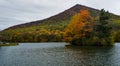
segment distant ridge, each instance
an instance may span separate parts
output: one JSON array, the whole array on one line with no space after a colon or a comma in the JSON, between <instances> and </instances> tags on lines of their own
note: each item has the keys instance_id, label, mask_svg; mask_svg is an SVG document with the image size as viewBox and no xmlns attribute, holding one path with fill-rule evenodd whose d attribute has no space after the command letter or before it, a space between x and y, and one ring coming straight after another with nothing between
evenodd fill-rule
<instances>
[{"instance_id":1,"label":"distant ridge","mask_svg":"<svg viewBox=\"0 0 120 66\"><path fill-rule=\"evenodd\" d=\"M33 26L39 26L43 24L41 23L52 23L64 21L64 20L68 20L69 18L69 21L71 17L76 14L80 12L80 10L85 9L89 10L90 11L92 16L98 16L99 15L99 11L100 10L96 9L82 5L78 4L76 4L76 5L72 7L67 10L65 10L65 11L58 14L50 17L46 19L34 21L26 23L13 26L10 27L4 30L14 29L21 28L23 28Z\"/></svg>"}]
</instances>

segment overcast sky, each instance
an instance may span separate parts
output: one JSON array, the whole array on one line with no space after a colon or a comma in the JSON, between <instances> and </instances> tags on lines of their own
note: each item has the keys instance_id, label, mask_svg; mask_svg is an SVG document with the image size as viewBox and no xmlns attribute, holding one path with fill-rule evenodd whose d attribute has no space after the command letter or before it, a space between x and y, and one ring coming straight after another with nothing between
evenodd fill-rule
<instances>
[{"instance_id":1,"label":"overcast sky","mask_svg":"<svg viewBox=\"0 0 120 66\"><path fill-rule=\"evenodd\" d=\"M9 27L15 25L23 23L32 21L39 20L50 17L51 16L59 13L77 4L81 4L84 5L98 9L100 9L104 8L105 10L109 10L111 12L115 14L120 15L120 0L0 0L0 29L4 29Z\"/></svg>"}]
</instances>

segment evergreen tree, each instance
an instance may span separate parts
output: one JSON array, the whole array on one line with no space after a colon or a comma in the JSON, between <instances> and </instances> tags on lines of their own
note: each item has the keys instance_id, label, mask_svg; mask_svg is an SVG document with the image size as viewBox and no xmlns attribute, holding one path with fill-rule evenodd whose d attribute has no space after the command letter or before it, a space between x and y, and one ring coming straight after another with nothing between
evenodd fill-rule
<instances>
[{"instance_id":1,"label":"evergreen tree","mask_svg":"<svg viewBox=\"0 0 120 66\"><path fill-rule=\"evenodd\" d=\"M110 13L109 12L104 10L103 8L100 12L100 16L98 24L97 23L96 27L95 31L96 29L96 34L99 39L98 44L99 45L110 45L114 43L113 38L111 35L111 29L113 28L109 26Z\"/></svg>"}]
</instances>

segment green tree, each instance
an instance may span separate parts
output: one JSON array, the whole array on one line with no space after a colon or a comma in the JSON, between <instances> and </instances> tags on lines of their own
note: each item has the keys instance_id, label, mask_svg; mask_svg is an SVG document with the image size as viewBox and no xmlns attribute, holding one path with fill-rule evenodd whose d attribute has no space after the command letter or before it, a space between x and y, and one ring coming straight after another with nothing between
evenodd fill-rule
<instances>
[{"instance_id":1,"label":"green tree","mask_svg":"<svg viewBox=\"0 0 120 66\"><path fill-rule=\"evenodd\" d=\"M110 13L109 12L104 10L103 8L100 12L100 16L98 24L97 24L95 29L96 33L96 36L100 39L98 41L98 45L112 45L114 43L114 39L111 32L112 28L113 27L109 26Z\"/></svg>"}]
</instances>

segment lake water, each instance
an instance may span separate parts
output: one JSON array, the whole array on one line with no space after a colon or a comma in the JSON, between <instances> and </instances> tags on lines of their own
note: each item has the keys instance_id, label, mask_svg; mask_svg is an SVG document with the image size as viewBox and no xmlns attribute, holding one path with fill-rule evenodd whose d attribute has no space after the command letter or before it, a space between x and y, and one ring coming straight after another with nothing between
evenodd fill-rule
<instances>
[{"instance_id":1,"label":"lake water","mask_svg":"<svg viewBox=\"0 0 120 66\"><path fill-rule=\"evenodd\" d=\"M18 46L12 46L0 47L0 66L120 66L120 44L118 43L114 44L116 45L112 47L84 47L68 46L64 46L69 44L65 43L20 43L20 45Z\"/></svg>"}]
</instances>

